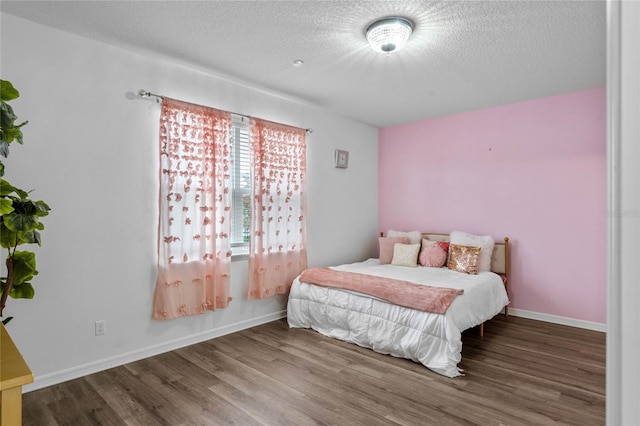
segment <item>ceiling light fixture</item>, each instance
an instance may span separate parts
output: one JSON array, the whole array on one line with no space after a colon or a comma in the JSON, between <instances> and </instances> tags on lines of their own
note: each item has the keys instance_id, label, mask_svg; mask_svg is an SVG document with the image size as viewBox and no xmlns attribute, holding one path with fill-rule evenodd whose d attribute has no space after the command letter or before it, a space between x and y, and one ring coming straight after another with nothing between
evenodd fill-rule
<instances>
[{"instance_id":1,"label":"ceiling light fixture","mask_svg":"<svg viewBox=\"0 0 640 426\"><path fill-rule=\"evenodd\" d=\"M413 25L411 21L406 18L400 17L386 17L375 22L368 26L366 33L366 37L371 46L375 51L389 54L392 52L402 49L406 43L413 30Z\"/></svg>"}]
</instances>

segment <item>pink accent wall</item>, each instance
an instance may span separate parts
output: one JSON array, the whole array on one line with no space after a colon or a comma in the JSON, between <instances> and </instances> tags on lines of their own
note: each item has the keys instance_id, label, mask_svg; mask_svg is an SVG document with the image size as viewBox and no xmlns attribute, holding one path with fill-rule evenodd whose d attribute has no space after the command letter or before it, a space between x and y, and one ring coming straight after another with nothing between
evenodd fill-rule
<instances>
[{"instance_id":1,"label":"pink accent wall","mask_svg":"<svg viewBox=\"0 0 640 426\"><path fill-rule=\"evenodd\" d=\"M606 317L606 89L599 88L421 121L382 129L379 133L379 229L416 230L447 233L456 230L491 236L497 241L508 235L511 246L511 307L541 313L604 324Z\"/></svg>"}]
</instances>

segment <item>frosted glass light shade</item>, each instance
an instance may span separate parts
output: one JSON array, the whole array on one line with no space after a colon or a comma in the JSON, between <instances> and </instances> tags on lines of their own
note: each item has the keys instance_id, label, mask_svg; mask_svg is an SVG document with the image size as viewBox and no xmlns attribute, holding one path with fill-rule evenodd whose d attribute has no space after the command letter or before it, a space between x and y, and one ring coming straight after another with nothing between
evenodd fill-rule
<instances>
[{"instance_id":1,"label":"frosted glass light shade","mask_svg":"<svg viewBox=\"0 0 640 426\"><path fill-rule=\"evenodd\" d=\"M402 49L406 43L413 30L413 25L408 19L400 17L387 17L373 23L366 29L366 36L369 43L375 51L387 54Z\"/></svg>"}]
</instances>

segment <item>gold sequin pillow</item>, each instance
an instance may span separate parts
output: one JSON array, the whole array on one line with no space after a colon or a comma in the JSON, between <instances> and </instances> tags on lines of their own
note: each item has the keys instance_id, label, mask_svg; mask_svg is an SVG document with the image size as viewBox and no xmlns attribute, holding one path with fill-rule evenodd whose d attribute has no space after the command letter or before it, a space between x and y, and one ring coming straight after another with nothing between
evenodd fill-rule
<instances>
[{"instance_id":1,"label":"gold sequin pillow","mask_svg":"<svg viewBox=\"0 0 640 426\"><path fill-rule=\"evenodd\" d=\"M457 245L452 243L449 248L449 258L448 269L473 275L478 275L478 267L481 249L481 247Z\"/></svg>"}]
</instances>

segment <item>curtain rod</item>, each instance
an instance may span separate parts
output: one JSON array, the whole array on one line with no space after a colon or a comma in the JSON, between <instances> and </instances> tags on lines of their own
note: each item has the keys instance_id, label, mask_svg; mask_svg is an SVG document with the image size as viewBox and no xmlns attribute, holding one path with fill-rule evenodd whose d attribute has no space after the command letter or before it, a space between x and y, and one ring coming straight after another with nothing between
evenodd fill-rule
<instances>
[{"instance_id":1,"label":"curtain rod","mask_svg":"<svg viewBox=\"0 0 640 426\"><path fill-rule=\"evenodd\" d=\"M157 98L157 101L164 100L165 96L152 93L143 89L138 90L138 95L141 97L153 97ZM229 112L232 114L247 118L251 118L252 117L246 115L233 112ZM305 132L309 134L313 133L313 129L309 128L304 128ZM291 126L294 127L298 127L296 126Z\"/></svg>"}]
</instances>

